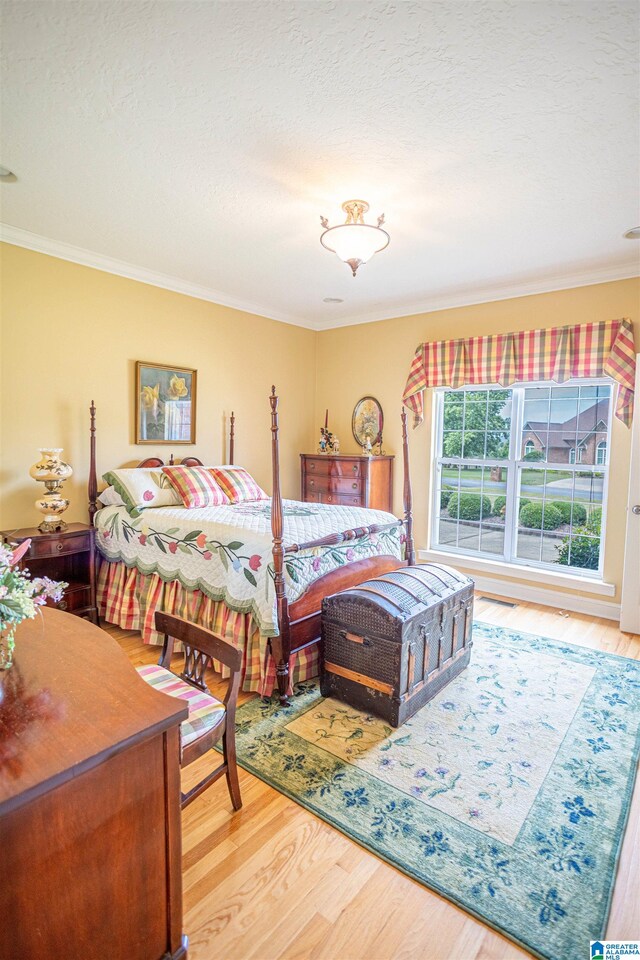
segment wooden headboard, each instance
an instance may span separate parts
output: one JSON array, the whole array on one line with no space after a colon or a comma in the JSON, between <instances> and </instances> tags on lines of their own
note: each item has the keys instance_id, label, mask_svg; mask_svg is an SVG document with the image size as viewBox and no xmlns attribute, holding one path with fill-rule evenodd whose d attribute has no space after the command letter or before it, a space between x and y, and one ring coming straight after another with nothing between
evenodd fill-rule
<instances>
[{"instance_id":1,"label":"wooden headboard","mask_svg":"<svg viewBox=\"0 0 640 960\"><path fill-rule=\"evenodd\" d=\"M88 485L89 515L91 526L98 508L97 503L98 496L97 487L96 452L96 434L95 419L96 409L93 399L90 406L90 464ZM229 424L229 464L234 464L235 430L235 415L233 410L230 415ZM150 468L161 467L165 465L164 461L158 457L148 457L136 464L136 468ZM183 466L203 466L202 460L191 455L178 462ZM171 466L175 464L173 453L167 464Z\"/></svg>"}]
</instances>

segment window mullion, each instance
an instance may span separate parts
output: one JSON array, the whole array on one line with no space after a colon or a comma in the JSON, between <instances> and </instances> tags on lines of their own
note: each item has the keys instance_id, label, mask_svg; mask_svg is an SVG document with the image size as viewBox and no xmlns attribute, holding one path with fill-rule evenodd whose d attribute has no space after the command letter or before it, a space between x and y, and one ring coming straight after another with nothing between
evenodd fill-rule
<instances>
[{"instance_id":1,"label":"window mullion","mask_svg":"<svg viewBox=\"0 0 640 960\"><path fill-rule=\"evenodd\" d=\"M504 550L505 558L508 562L512 561L516 554L517 514L519 483L519 472L515 464L520 458L520 440L523 429L524 403L524 388L512 388L512 409L510 439L510 458L507 476L507 502L505 512L505 539Z\"/></svg>"}]
</instances>

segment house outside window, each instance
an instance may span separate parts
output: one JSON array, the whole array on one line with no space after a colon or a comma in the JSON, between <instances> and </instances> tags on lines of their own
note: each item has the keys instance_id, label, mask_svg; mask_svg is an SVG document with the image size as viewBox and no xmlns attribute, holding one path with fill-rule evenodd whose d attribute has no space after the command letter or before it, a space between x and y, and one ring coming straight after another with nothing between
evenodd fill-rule
<instances>
[{"instance_id":1,"label":"house outside window","mask_svg":"<svg viewBox=\"0 0 640 960\"><path fill-rule=\"evenodd\" d=\"M550 383L502 388L469 388L437 391L434 407L436 449L431 547L455 554L503 560L507 562L598 577L602 575L604 522L608 468L606 455L611 419L612 386L609 381L581 380L560 386Z\"/></svg>"}]
</instances>

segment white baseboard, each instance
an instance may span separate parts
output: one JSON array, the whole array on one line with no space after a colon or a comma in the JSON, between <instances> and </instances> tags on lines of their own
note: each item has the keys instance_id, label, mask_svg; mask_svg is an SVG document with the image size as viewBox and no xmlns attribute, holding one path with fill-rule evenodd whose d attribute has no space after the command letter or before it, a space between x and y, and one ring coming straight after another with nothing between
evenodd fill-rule
<instances>
[{"instance_id":1,"label":"white baseboard","mask_svg":"<svg viewBox=\"0 0 640 960\"><path fill-rule=\"evenodd\" d=\"M504 580L487 577L470 573L476 584L476 592L492 594L510 599L522 600L556 608L560 610L568 610L585 614L591 616L616 621L620 621L620 604L577 595L574 595L551 589L533 587Z\"/></svg>"}]
</instances>

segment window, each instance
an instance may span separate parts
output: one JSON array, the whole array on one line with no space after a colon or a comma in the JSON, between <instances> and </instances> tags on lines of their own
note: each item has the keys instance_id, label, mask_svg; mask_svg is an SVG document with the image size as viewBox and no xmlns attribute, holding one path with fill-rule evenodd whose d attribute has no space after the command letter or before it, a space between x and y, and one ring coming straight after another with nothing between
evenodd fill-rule
<instances>
[{"instance_id":1,"label":"window","mask_svg":"<svg viewBox=\"0 0 640 960\"><path fill-rule=\"evenodd\" d=\"M607 441L602 441L598 444L596 454L596 465L606 465L607 447Z\"/></svg>"},{"instance_id":2,"label":"window","mask_svg":"<svg viewBox=\"0 0 640 960\"><path fill-rule=\"evenodd\" d=\"M583 380L561 386L549 383L504 389L472 388L436 391L436 450L432 547L452 553L503 560L515 564L579 571L589 576L598 576L602 570L601 529L606 508L607 462L612 387L609 382Z\"/></svg>"}]
</instances>

